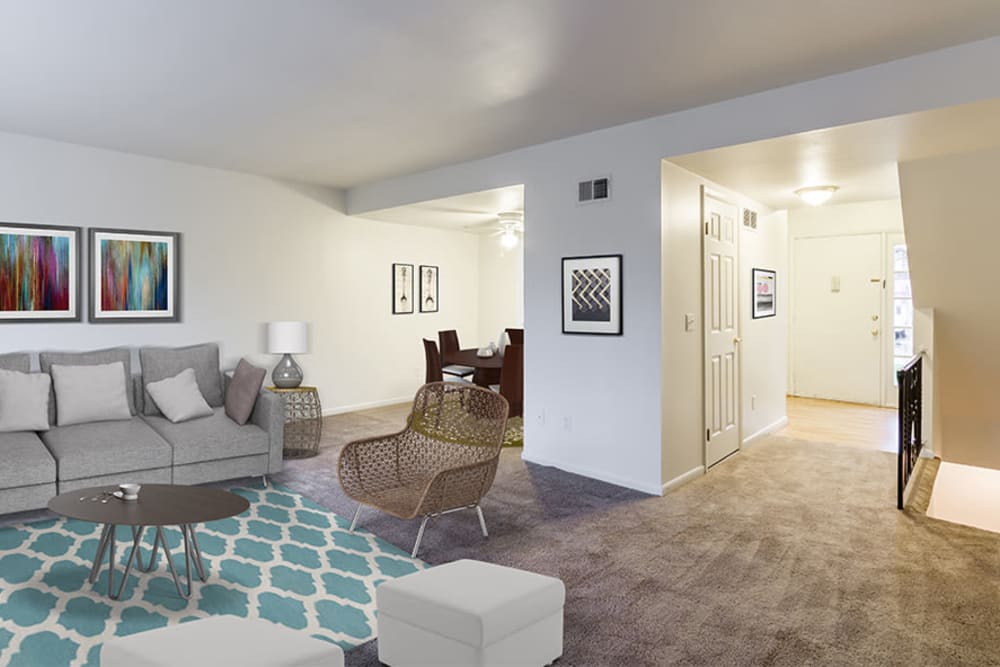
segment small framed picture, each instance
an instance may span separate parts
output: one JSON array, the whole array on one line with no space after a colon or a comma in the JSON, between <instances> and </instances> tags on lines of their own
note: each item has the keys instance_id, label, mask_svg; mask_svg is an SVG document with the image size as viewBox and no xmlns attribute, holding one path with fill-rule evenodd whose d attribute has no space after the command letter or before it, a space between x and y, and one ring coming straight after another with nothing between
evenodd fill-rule
<instances>
[{"instance_id":1,"label":"small framed picture","mask_svg":"<svg viewBox=\"0 0 1000 667\"><path fill-rule=\"evenodd\" d=\"M420 302L420 312L427 313L438 312L439 288L438 278L439 266L419 265Z\"/></svg>"},{"instance_id":2,"label":"small framed picture","mask_svg":"<svg viewBox=\"0 0 1000 667\"><path fill-rule=\"evenodd\" d=\"M393 279L392 283L393 297L392 314L414 314L414 266L410 264L393 263Z\"/></svg>"},{"instance_id":3,"label":"small framed picture","mask_svg":"<svg viewBox=\"0 0 1000 667\"><path fill-rule=\"evenodd\" d=\"M597 256L571 257L562 258L562 330L564 334L619 335L623 334L622 281L622 254Z\"/></svg>"},{"instance_id":4,"label":"small framed picture","mask_svg":"<svg viewBox=\"0 0 1000 667\"><path fill-rule=\"evenodd\" d=\"M180 233L92 228L89 231L90 323L180 322Z\"/></svg>"},{"instance_id":5,"label":"small framed picture","mask_svg":"<svg viewBox=\"0 0 1000 667\"><path fill-rule=\"evenodd\" d=\"M81 320L80 302L81 254L81 227L72 227L0 222L0 323L53 322L76 322Z\"/></svg>"},{"instance_id":6,"label":"small framed picture","mask_svg":"<svg viewBox=\"0 0 1000 667\"><path fill-rule=\"evenodd\" d=\"M752 273L752 319L758 319L776 316L776 271L765 269L753 268Z\"/></svg>"}]
</instances>

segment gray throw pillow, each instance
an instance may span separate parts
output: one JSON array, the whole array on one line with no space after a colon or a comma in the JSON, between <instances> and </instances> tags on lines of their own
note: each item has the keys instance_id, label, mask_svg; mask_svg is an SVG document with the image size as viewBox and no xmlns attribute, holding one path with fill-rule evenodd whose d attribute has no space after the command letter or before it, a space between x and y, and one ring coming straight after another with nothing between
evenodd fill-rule
<instances>
[{"instance_id":1,"label":"gray throw pillow","mask_svg":"<svg viewBox=\"0 0 1000 667\"><path fill-rule=\"evenodd\" d=\"M33 431L44 431L49 429L48 412L49 390L51 380L48 375L40 373L30 373L0 369L0 432Z\"/></svg>"},{"instance_id":2,"label":"gray throw pillow","mask_svg":"<svg viewBox=\"0 0 1000 667\"><path fill-rule=\"evenodd\" d=\"M6 354L0 354L0 369L25 373L30 373L30 356L26 353L8 353Z\"/></svg>"},{"instance_id":3,"label":"gray throw pillow","mask_svg":"<svg viewBox=\"0 0 1000 667\"><path fill-rule=\"evenodd\" d=\"M220 369L218 345L211 343L198 345L178 348L152 347L142 348L139 353L141 365L142 383L144 387L154 382L173 377L185 369L193 369L199 389L204 399L212 407L223 407L224 401ZM153 416L162 414L147 390L143 410L144 414Z\"/></svg>"},{"instance_id":4,"label":"gray throw pillow","mask_svg":"<svg viewBox=\"0 0 1000 667\"><path fill-rule=\"evenodd\" d=\"M151 397L162 414L173 423L178 423L200 417L210 416L214 414L212 407L207 403L199 389L194 369L189 368L180 372L176 376L147 384L146 391Z\"/></svg>"},{"instance_id":5,"label":"gray throw pillow","mask_svg":"<svg viewBox=\"0 0 1000 667\"><path fill-rule=\"evenodd\" d=\"M125 347L119 347L93 351L79 352L40 352L39 357L40 368L42 373L50 373L51 365L56 364L66 366L80 366L110 364L119 361L123 364L125 380L129 384L131 377L131 351ZM50 392L49 417L50 423L56 423L57 402L54 391ZM136 414L132 391L126 391L130 410L132 414Z\"/></svg>"},{"instance_id":6,"label":"gray throw pillow","mask_svg":"<svg viewBox=\"0 0 1000 667\"><path fill-rule=\"evenodd\" d=\"M248 363L245 359L241 359L235 370L226 393L225 402L225 413L236 423L242 425L246 424L252 413L266 375L266 370Z\"/></svg>"},{"instance_id":7,"label":"gray throw pillow","mask_svg":"<svg viewBox=\"0 0 1000 667\"><path fill-rule=\"evenodd\" d=\"M131 419L132 415L128 402L125 370L121 361L108 364L75 366L52 364L50 370L55 391L57 410L57 425L62 426L93 422Z\"/></svg>"}]
</instances>

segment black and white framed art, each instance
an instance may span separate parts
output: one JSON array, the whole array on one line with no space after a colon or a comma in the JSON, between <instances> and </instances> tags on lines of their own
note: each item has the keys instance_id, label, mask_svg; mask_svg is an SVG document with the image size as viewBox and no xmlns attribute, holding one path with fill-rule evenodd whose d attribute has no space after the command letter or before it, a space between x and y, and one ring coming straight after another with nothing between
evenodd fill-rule
<instances>
[{"instance_id":1,"label":"black and white framed art","mask_svg":"<svg viewBox=\"0 0 1000 667\"><path fill-rule=\"evenodd\" d=\"M753 268L752 273L752 319L758 319L776 316L776 271L767 269Z\"/></svg>"},{"instance_id":2,"label":"black and white framed art","mask_svg":"<svg viewBox=\"0 0 1000 667\"><path fill-rule=\"evenodd\" d=\"M563 334L623 335L622 280L622 254L609 255L568 257L562 259L562 329Z\"/></svg>"},{"instance_id":3,"label":"black and white framed art","mask_svg":"<svg viewBox=\"0 0 1000 667\"><path fill-rule=\"evenodd\" d=\"M393 299L392 314L414 314L414 266L410 264L393 263L392 267L393 271L392 281Z\"/></svg>"},{"instance_id":4,"label":"black and white framed art","mask_svg":"<svg viewBox=\"0 0 1000 667\"><path fill-rule=\"evenodd\" d=\"M419 287L420 301L419 310L423 313L429 313L438 312L439 306L439 284L438 280L439 266L419 265Z\"/></svg>"}]
</instances>

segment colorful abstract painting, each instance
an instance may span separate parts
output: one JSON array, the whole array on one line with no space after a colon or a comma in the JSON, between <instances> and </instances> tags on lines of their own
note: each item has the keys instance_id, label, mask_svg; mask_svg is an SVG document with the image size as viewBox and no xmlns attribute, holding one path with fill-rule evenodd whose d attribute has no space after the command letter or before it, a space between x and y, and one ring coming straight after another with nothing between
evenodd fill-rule
<instances>
[{"instance_id":1,"label":"colorful abstract painting","mask_svg":"<svg viewBox=\"0 0 1000 667\"><path fill-rule=\"evenodd\" d=\"M91 230L92 265L90 270L92 278L92 321L157 320L176 320L176 266L178 235L146 232L131 232L112 230Z\"/></svg>"},{"instance_id":2,"label":"colorful abstract painting","mask_svg":"<svg viewBox=\"0 0 1000 667\"><path fill-rule=\"evenodd\" d=\"M0 321L78 320L77 310L79 229L5 223L0 225Z\"/></svg>"}]
</instances>

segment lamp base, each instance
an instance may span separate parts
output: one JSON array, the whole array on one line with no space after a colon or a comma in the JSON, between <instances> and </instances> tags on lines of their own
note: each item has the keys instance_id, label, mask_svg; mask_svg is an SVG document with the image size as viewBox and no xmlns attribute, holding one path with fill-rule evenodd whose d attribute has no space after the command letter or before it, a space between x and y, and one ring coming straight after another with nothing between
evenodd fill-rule
<instances>
[{"instance_id":1,"label":"lamp base","mask_svg":"<svg viewBox=\"0 0 1000 667\"><path fill-rule=\"evenodd\" d=\"M272 382L275 387L286 389L294 388L300 386L303 379L303 375L301 367L296 363L290 354L285 353L272 372Z\"/></svg>"}]
</instances>

